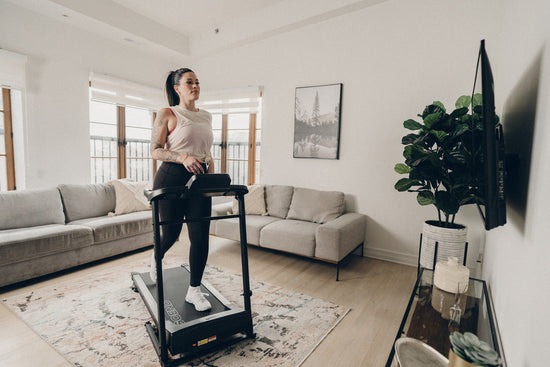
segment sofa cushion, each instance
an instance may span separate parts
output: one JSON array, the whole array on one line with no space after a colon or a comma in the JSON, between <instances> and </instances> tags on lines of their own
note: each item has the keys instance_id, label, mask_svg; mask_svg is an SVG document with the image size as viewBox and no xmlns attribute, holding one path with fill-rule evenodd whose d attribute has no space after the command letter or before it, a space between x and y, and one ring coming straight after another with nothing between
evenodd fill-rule
<instances>
[{"instance_id":1,"label":"sofa cushion","mask_svg":"<svg viewBox=\"0 0 550 367\"><path fill-rule=\"evenodd\" d=\"M246 215L247 244L260 245L260 232L265 226L276 221L281 221L281 219L267 216L251 215ZM227 219L216 220L215 235L225 238L231 239L236 241L240 241L240 235L239 218L231 218Z\"/></svg>"},{"instance_id":2,"label":"sofa cushion","mask_svg":"<svg viewBox=\"0 0 550 367\"><path fill-rule=\"evenodd\" d=\"M288 213L287 218L313 222L318 223L325 223L338 217L344 212L344 195L342 192L330 191L322 191L305 188L294 188L294 192Z\"/></svg>"},{"instance_id":3,"label":"sofa cushion","mask_svg":"<svg viewBox=\"0 0 550 367\"><path fill-rule=\"evenodd\" d=\"M152 222L152 216L151 211L143 211L115 216L106 216L83 219L71 222L70 224L81 225L86 226L91 228L93 232L94 242L99 243L110 241L153 231Z\"/></svg>"},{"instance_id":4,"label":"sofa cushion","mask_svg":"<svg viewBox=\"0 0 550 367\"><path fill-rule=\"evenodd\" d=\"M248 193L244 195L245 209L245 214L250 215L267 215L265 199L265 187L262 185L254 185L247 188L249 189ZM232 214L239 214L238 205L238 201L235 199L233 199L232 210Z\"/></svg>"},{"instance_id":5,"label":"sofa cushion","mask_svg":"<svg viewBox=\"0 0 550 367\"><path fill-rule=\"evenodd\" d=\"M287 217L288 212L291 202L294 188L292 186L276 185L265 185L265 191L266 207L268 215L278 217L283 219Z\"/></svg>"},{"instance_id":6,"label":"sofa cushion","mask_svg":"<svg viewBox=\"0 0 550 367\"><path fill-rule=\"evenodd\" d=\"M126 179L114 180L109 183L115 188L116 204L114 213L111 212L112 215L118 215L147 210L151 209L151 206L144 194L144 189L152 189L152 184L147 181L134 182Z\"/></svg>"},{"instance_id":7,"label":"sofa cushion","mask_svg":"<svg viewBox=\"0 0 550 367\"><path fill-rule=\"evenodd\" d=\"M67 251L91 245L93 241L92 230L89 228L77 225L51 224L50 225L38 226L21 229L11 229L0 231L0 265L4 265Z\"/></svg>"},{"instance_id":8,"label":"sofa cushion","mask_svg":"<svg viewBox=\"0 0 550 367\"><path fill-rule=\"evenodd\" d=\"M289 252L310 257L314 256L315 250L315 231L320 224L309 222L293 220L281 220L265 226L261 231L260 236L260 246L264 247Z\"/></svg>"},{"instance_id":9,"label":"sofa cushion","mask_svg":"<svg viewBox=\"0 0 550 367\"><path fill-rule=\"evenodd\" d=\"M113 186L106 184L90 184L86 185L62 184L57 187L61 194L67 222L71 222L79 219L103 216L115 210L116 202L115 190Z\"/></svg>"},{"instance_id":10,"label":"sofa cushion","mask_svg":"<svg viewBox=\"0 0 550 367\"><path fill-rule=\"evenodd\" d=\"M51 224L65 224L65 218L61 199L58 191L55 187L51 189L29 190L2 192L0 194L0 230L30 227Z\"/></svg>"}]
</instances>

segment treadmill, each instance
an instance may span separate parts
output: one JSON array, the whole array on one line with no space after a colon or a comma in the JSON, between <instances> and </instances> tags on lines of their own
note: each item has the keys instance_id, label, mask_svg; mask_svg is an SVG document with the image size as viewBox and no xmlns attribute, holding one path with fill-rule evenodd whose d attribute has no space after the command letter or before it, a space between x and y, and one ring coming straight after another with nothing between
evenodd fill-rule
<instances>
[{"instance_id":1,"label":"treadmill","mask_svg":"<svg viewBox=\"0 0 550 367\"><path fill-rule=\"evenodd\" d=\"M133 289L139 292L151 316L153 323L148 321L145 326L162 366L174 366L201 356L214 350L248 338L254 338L250 297L252 293L250 289L245 218L244 196L248 191L246 186L232 184L228 174L200 174L192 176L185 186L145 191L145 195L152 204L157 282L152 281L149 272L141 273L132 272ZM201 312L195 310L194 305L185 302L185 293L189 284L190 273L188 268L183 265L163 271L160 253L160 226L175 223L185 223L193 221L216 220L226 218L239 218L244 306L244 310L228 301L206 281L201 282L201 290L206 296L212 306L211 310ZM168 200L183 199L191 195L216 196L226 196L235 197L239 206L239 214L211 217L187 219L178 222L160 221L159 212L159 200Z\"/></svg>"}]
</instances>

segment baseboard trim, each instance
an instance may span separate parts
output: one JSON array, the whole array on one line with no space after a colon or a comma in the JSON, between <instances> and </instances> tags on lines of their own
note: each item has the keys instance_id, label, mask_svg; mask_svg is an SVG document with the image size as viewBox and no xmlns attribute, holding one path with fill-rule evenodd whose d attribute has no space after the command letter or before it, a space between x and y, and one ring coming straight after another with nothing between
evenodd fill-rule
<instances>
[{"instance_id":1,"label":"baseboard trim","mask_svg":"<svg viewBox=\"0 0 550 367\"><path fill-rule=\"evenodd\" d=\"M417 255L412 255L380 248L369 248L367 245L364 249L364 256L372 258L391 262L416 267L418 262L418 258Z\"/></svg>"}]
</instances>

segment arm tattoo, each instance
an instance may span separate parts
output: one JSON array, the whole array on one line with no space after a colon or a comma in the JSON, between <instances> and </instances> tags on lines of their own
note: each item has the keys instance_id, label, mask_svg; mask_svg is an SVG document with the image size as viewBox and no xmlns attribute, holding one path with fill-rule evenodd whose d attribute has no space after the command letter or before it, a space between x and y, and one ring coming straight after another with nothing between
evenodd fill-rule
<instances>
[{"instance_id":1,"label":"arm tattoo","mask_svg":"<svg viewBox=\"0 0 550 367\"><path fill-rule=\"evenodd\" d=\"M159 115L155 121L153 125L151 137L151 154L153 158L159 160L163 161L179 163L178 160L181 154L174 152L170 151L164 148L164 146L166 139L166 127L163 121L160 112Z\"/></svg>"}]
</instances>

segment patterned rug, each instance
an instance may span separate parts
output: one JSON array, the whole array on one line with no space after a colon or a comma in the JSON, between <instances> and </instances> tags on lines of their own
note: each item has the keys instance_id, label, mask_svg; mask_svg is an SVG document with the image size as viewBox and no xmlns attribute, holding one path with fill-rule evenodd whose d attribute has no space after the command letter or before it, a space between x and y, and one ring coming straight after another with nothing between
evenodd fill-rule
<instances>
[{"instance_id":1,"label":"patterned rug","mask_svg":"<svg viewBox=\"0 0 550 367\"><path fill-rule=\"evenodd\" d=\"M159 366L158 359L143 324L151 319L139 295L131 290L130 271L144 272L148 269L146 261L137 261L109 271L99 271L95 274L66 281L2 300L4 304L22 319L38 334L75 366ZM192 361L185 365L194 366L297 366L303 363L307 357L349 311L348 308L269 284L251 280L253 321L256 338L242 341L227 348ZM231 274L207 265L204 278L231 302L242 306L242 280L239 275ZM168 258L165 262L165 268L178 265L176 260Z\"/></svg>"}]
</instances>

